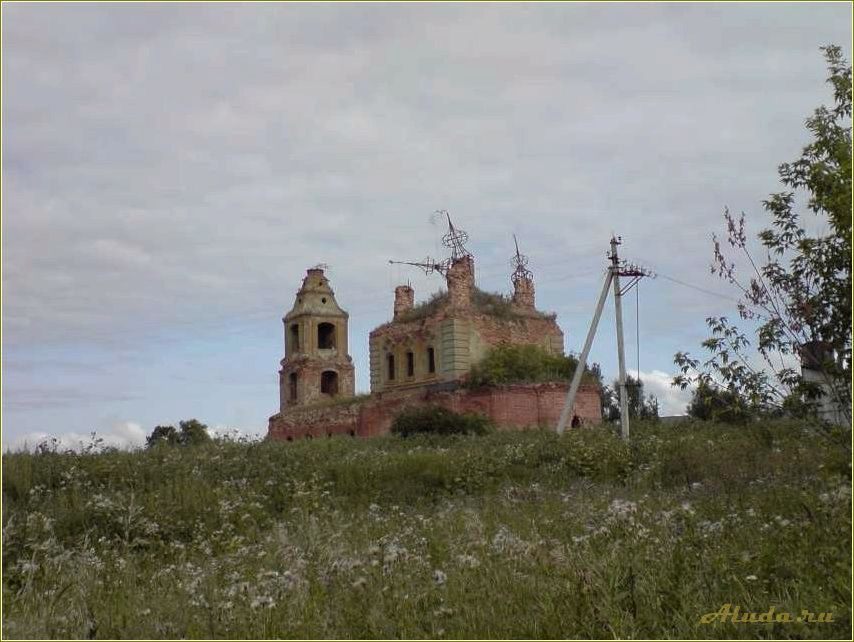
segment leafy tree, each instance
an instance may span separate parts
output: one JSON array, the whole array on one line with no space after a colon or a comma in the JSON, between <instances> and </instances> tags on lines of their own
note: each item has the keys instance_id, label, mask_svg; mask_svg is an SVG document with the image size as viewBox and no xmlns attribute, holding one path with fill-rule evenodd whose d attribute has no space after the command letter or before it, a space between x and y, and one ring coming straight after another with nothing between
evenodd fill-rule
<instances>
[{"instance_id":1,"label":"leafy tree","mask_svg":"<svg viewBox=\"0 0 854 642\"><path fill-rule=\"evenodd\" d=\"M627 401L630 419L659 420L659 404L657 398L651 394L644 396L643 381L627 375L626 379ZM618 393L619 387L619 381L615 380L611 386L604 386L602 394L602 411L603 419L610 422L619 421L621 413Z\"/></svg>"},{"instance_id":2,"label":"leafy tree","mask_svg":"<svg viewBox=\"0 0 854 642\"><path fill-rule=\"evenodd\" d=\"M694 390L691 402L688 407L688 415L693 418L708 421L717 421L734 424L741 424L746 423L752 419L754 415L751 408L746 405L743 397L732 391L712 386L702 380Z\"/></svg>"},{"instance_id":3,"label":"leafy tree","mask_svg":"<svg viewBox=\"0 0 854 642\"><path fill-rule=\"evenodd\" d=\"M179 421L179 431L180 429L179 441L181 445L188 446L198 445L210 442L211 438L207 431L207 426L195 419Z\"/></svg>"},{"instance_id":4,"label":"leafy tree","mask_svg":"<svg viewBox=\"0 0 854 642\"><path fill-rule=\"evenodd\" d=\"M172 425L158 425L146 439L146 446L149 448L159 445L175 445L179 442L177 430Z\"/></svg>"},{"instance_id":5,"label":"leafy tree","mask_svg":"<svg viewBox=\"0 0 854 642\"><path fill-rule=\"evenodd\" d=\"M687 353L677 353L673 359L681 371L673 383L683 388L695 384L700 392L701 406L709 398L712 404L738 399L738 412L806 414L814 409L816 399L826 393L850 414L851 346L851 193L851 129L852 71L838 46L823 47L835 100L834 107L820 106L805 123L813 138L796 161L780 165L777 172L784 189L762 202L772 224L757 235L765 256L760 260L749 247L744 214L737 218L726 209L724 213L727 229L726 246L715 236L712 272L739 290L738 314L742 320L755 325L756 350L764 365L756 365L751 339L725 317L711 317L706 320L712 335L702 345L711 355L703 362ZM823 386L805 381L798 369L786 365L783 358L809 356L816 346L822 346L820 363ZM812 235L796 207L796 193L806 196L806 207L828 231ZM749 265L748 278L741 277L727 252L734 252Z\"/></svg>"},{"instance_id":6,"label":"leafy tree","mask_svg":"<svg viewBox=\"0 0 854 642\"><path fill-rule=\"evenodd\" d=\"M179 421L179 430L170 425L160 425L154 428L151 434L146 438L146 445L150 448L158 445L181 446L189 446L202 444L212 441L207 431L207 426L195 419Z\"/></svg>"}]
</instances>

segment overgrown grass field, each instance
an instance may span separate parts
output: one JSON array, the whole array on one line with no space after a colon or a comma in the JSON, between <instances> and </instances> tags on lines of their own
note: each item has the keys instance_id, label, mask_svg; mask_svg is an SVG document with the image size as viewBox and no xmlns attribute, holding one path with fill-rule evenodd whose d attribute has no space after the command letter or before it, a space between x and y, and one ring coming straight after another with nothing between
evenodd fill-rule
<instances>
[{"instance_id":1,"label":"overgrown grass field","mask_svg":"<svg viewBox=\"0 0 854 642\"><path fill-rule=\"evenodd\" d=\"M604 428L582 429L560 437L550 432L496 433L483 436L334 438L293 443L218 443L197 447L162 447L139 452L12 454L3 455L3 633L5 638L718 638L851 638L851 435L795 422L741 427L687 423L673 425L637 425L628 446ZM832 612L832 622L700 623L701 615L735 604L745 611Z\"/></svg>"}]
</instances>

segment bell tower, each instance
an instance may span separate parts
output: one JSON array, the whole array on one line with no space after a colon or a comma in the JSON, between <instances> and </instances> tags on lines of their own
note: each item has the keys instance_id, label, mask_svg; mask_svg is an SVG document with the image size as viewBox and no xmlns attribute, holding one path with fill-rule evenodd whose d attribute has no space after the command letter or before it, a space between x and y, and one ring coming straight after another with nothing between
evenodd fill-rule
<instances>
[{"instance_id":1,"label":"bell tower","mask_svg":"<svg viewBox=\"0 0 854 642\"><path fill-rule=\"evenodd\" d=\"M355 389L354 367L348 352L348 313L339 307L322 267L308 269L292 308L283 318L285 337L285 354L279 373L280 399L280 411L285 412L290 408L337 397L353 397Z\"/></svg>"}]
</instances>

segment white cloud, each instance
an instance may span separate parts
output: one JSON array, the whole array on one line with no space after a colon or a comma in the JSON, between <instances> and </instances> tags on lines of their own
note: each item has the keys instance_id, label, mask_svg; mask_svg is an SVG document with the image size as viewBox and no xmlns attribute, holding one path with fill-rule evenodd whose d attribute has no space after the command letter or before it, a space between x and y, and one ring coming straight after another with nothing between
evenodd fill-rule
<instances>
[{"instance_id":1,"label":"white cloud","mask_svg":"<svg viewBox=\"0 0 854 642\"><path fill-rule=\"evenodd\" d=\"M34 431L14 437L8 441L4 439L4 450L10 451L27 450L33 450L43 443L49 446L54 443L58 449L64 450L68 449L79 451L89 447L112 447L124 450L139 448L145 444L146 432L139 423L128 421L114 422L111 427L104 431L98 431L88 434L82 434L75 431L52 434L40 431Z\"/></svg>"},{"instance_id":2,"label":"white cloud","mask_svg":"<svg viewBox=\"0 0 854 642\"><path fill-rule=\"evenodd\" d=\"M674 375L658 370L653 370L648 372L640 371L640 378L643 383L645 395L653 394L659 401L659 416L685 415L687 411L687 405L691 402L692 392L691 388L684 390L670 385ZM628 370L628 374L637 379L638 370Z\"/></svg>"}]
</instances>

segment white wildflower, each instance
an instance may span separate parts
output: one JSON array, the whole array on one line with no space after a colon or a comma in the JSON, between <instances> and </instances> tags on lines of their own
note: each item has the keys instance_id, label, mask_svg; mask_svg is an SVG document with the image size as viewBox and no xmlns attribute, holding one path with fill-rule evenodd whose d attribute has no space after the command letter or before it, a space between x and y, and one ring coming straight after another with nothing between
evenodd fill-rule
<instances>
[{"instance_id":1,"label":"white wildflower","mask_svg":"<svg viewBox=\"0 0 854 642\"><path fill-rule=\"evenodd\" d=\"M255 609L263 607L269 608L273 608L275 606L275 602L272 597L264 595L255 597L250 604L250 608Z\"/></svg>"},{"instance_id":2,"label":"white wildflower","mask_svg":"<svg viewBox=\"0 0 854 642\"><path fill-rule=\"evenodd\" d=\"M611 503L608 509L609 514L618 517L627 517L636 512L637 510L637 503L628 500L614 499Z\"/></svg>"},{"instance_id":3,"label":"white wildflower","mask_svg":"<svg viewBox=\"0 0 854 642\"><path fill-rule=\"evenodd\" d=\"M433 572L433 578L437 585L441 586L444 585L447 579L447 576L442 570L436 569Z\"/></svg>"},{"instance_id":4,"label":"white wildflower","mask_svg":"<svg viewBox=\"0 0 854 642\"><path fill-rule=\"evenodd\" d=\"M474 568L480 565L479 560L475 556L468 554L461 554L457 556L457 561L461 566L465 566L470 568Z\"/></svg>"}]
</instances>

